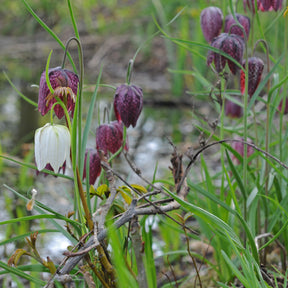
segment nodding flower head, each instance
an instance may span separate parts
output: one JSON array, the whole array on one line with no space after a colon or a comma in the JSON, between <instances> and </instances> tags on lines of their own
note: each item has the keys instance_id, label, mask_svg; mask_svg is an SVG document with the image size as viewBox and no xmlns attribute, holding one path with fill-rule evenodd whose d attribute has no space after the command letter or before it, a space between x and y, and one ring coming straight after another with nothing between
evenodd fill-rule
<instances>
[{"instance_id":1,"label":"nodding flower head","mask_svg":"<svg viewBox=\"0 0 288 288\"><path fill-rule=\"evenodd\" d=\"M234 19L232 14L228 14L225 19L225 23L224 32L227 33L235 34L240 36L244 39L245 39L243 31L238 25L235 25L233 24L237 24L236 20ZM243 27L246 35L246 39L248 39L250 31L250 21L249 17L239 14L236 13L235 16L238 21Z\"/></svg>"},{"instance_id":2,"label":"nodding flower head","mask_svg":"<svg viewBox=\"0 0 288 288\"><path fill-rule=\"evenodd\" d=\"M212 41L211 46L223 51L224 52L229 55L233 58L240 63L242 62L243 53L245 45L243 40L240 36L233 34L222 33ZM218 53L210 50L207 56L207 66L214 62L216 71L219 73L223 71L227 62L229 67L232 74L236 74L238 68L236 64L230 60Z\"/></svg>"},{"instance_id":3,"label":"nodding flower head","mask_svg":"<svg viewBox=\"0 0 288 288\"><path fill-rule=\"evenodd\" d=\"M62 167L65 161L70 165L70 148L71 138L70 133L67 127L62 125L55 125L47 123L44 127L37 129L35 133L35 158L37 169L40 171L46 167L51 167L56 173ZM50 166L45 165L50 164Z\"/></svg>"},{"instance_id":4,"label":"nodding flower head","mask_svg":"<svg viewBox=\"0 0 288 288\"><path fill-rule=\"evenodd\" d=\"M143 107L143 95L142 90L139 86L133 85L124 84L117 87L114 98L114 110L118 121L122 121L126 127L132 126L135 127Z\"/></svg>"},{"instance_id":5,"label":"nodding flower head","mask_svg":"<svg viewBox=\"0 0 288 288\"><path fill-rule=\"evenodd\" d=\"M103 124L99 126L96 130L96 146L97 150L102 150L107 155L108 151L114 154L115 153L119 150L123 143L123 122L114 121L108 124ZM127 140L126 138L125 150L128 150L128 147Z\"/></svg>"},{"instance_id":6,"label":"nodding flower head","mask_svg":"<svg viewBox=\"0 0 288 288\"><path fill-rule=\"evenodd\" d=\"M263 12L268 11L278 11L282 9L282 4L283 0L257 0L257 10L259 10ZM246 9L246 5L251 11L251 6L254 14L255 12L254 0L243 0L244 9Z\"/></svg>"},{"instance_id":7,"label":"nodding flower head","mask_svg":"<svg viewBox=\"0 0 288 288\"><path fill-rule=\"evenodd\" d=\"M207 42L211 43L214 38L220 34L222 28L223 22L223 15L221 9L217 7L211 6L202 10L201 14L200 15L200 22L203 35Z\"/></svg>"},{"instance_id":8,"label":"nodding flower head","mask_svg":"<svg viewBox=\"0 0 288 288\"><path fill-rule=\"evenodd\" d=\"M86 149L85 155L84 166L83 175L83 179L87 178L86 177L86 166L88 151L89 153L89 184L92 185L94 184L98 176L100 175L101 171L101 162L100 158L96 149Z\"/></svg>"},{"instance_id":9,"label":"nodding flower head","mask_svg":"<svg viewBox=\"0 0 288 288\"><path fill-rule=\"evenodd\" d=\"M248 94L251 98L252 96L256 90L260 82L261 78L264 68L264 63L261 58L255 57L252 57L248 58ZM245 92L245 74L243 70L241 70L240 75L240 89L242 94L246 93ZM245 61L243 61L243 62L243 66L245 69L246 65Z\"/></svg>"},{"instance_id":10,"label":"nodding flower head","mask_svg":"<svg viewBox=\"0 0 288 288\"><path fill-rule=\"evenodd\" d=\"M48 74L50 83L54 91L53 95L47 86L46 79L46 75L45 70L41 75L39 87L38 108L39 112L44 116L51 109L53 104L58 101L54 98L57 96L64 103L69 113L70 111L73 117L75 105L79 80L78 76L73 72L66 69L62 69L61 67L57 67L49 69ZM59 119L63 118L64 114L63 108L59 105L55 105L54 110L56 115Z\"/></svg>"}]
</instances>

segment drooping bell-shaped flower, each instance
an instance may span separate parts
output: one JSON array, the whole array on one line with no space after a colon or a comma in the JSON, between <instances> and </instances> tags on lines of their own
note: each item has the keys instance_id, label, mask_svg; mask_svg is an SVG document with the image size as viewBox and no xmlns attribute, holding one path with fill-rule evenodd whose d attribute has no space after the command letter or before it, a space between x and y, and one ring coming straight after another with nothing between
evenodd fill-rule
<instances>
[{"instance_id":1,"label":"drooping bell-shaped flower","mask_svg":"<svg viewBox=\"0 0 288 288\"><path fill-rule=\"evenodd\" d=\"M272 5L271 5L274 11L278 11L282 9L282 4L283 0L272 0Z\"/></svg>"},{"instance_id":2,"label":"drooping bell-shaped flower","mask_svg":"<svg viewBox=\"0 0 288 288\"><path fill-rule=\"evenodd\" d=\"M212 41L211 46L217 48L222 51L229 55L233 58L240 63L242 63L243 52L245 45L243 40L239 35L224 33L222 33ZM214 62L216 71L219 73L223 71L227 62L230 69L233 74L236 74L238 68L236 64L224 56L219 53L209 50L207 57L207 66Z\"/></svg>"},{"instance_id":3,"label":"drooping bell-shaped flower","mask_svg":"<svg viewBox=\"0 0 288 288\"><path fill-rule=\"evenodd\" d=\"M116 117L118 121L122 121L127 128L131 125L135 127L138 119L143 107L143 93L141 88L135 85L121 84L123 85L118 86L115 93L114 98L114 109Z\"/></svg>"},{"instance_id":4,"label":"drooping bell-shaped flower","mask_svg":"<svg viewBox=\"0 0 288 288\"><path fill-rule=\"evenodd\" d=\"M103 124L96 128L96 146L97 150L102 150L107 155L108 151L112 153L113 154L117 152L119 150L123 143L123 122L114 121L108 124ZM125 149L128 150L127 138L126 140Z\"/></svg>"},{"instance_id":5,"label":"drooping bell-shaped flower","mask_svg":"<svg viewBox=\"0 0 288 288\"><path fill-rule=\"evenodd\" d=\"M92 185L94 184L98 176L100 175L101 171L101 162L100 158L96 149L87 149L85 153L84 167L83 174L83 179L87 178L86 177L86 168L87 156L89 152L89 184Z\"/></svg>"},{"instance_id":6,"label":"drooping bell-shaped flower","mask_svg":"<svg viewBox=\"0 0 288 288\"><path fill-rule=\"evenodd\" d=\"M225 23L224 32L227 33L235 34L241 36L244 40L245 38L243 32L243 31L238 25L234 25L237 24L237 23L233 17L233 15L232 14L228 14L225 19ZM246 39L248 39L250 31L250 21L249 17L236 13L235 15L238 21L243 27L245 31L246 37Z\"/></svg>"},{"instance_id":7,"label":"drooping bell-shaped flower","mask_svg":"<svg viewBox=\"0 0 288 288\"><path fill-rule=\"evenodd\" d=\"M257 10L264 12L269 11L278 11L282 9L282 4L283 0L257 0ZM254 2L254 0L243 0L244 10L245 10L247 5L250 10L251 10L251 6L252 8L253 13L255 13Z\"/></svg>"},{"instance_id":8,"label":"drooping bell-shaped flower","mask_svg":"<svg viewBox=\"0 0 288 288\"><path fill-rule=\"evenodd\" d=\"M40 171L44 169L49 163L54 171L58 171L65 161L70 164L70 152L71 140L70 133L67 127L62 125L54 125L47 123L44 127L37 129L35 133L35 160L37 168Z\"/></svg>"},{"instance_id":9,"label":"drooping bell-shaped flower","mask_svg":"<svg viewBox=\"0 0 288 288\"><path fill-rule=\"evenodd\" d=\"M223 15L221 9L217 7L211 6L202 10L200 16L200 22L203 35L207 42L211 43L214 38L220 34L223 24Z\"/></svg>"},{"instance_id":10,"label":"drooping bell-shaped flower","mask_svg":"<svg viewBox=\"0 0 288 288\"><path fill-rule=\"evenodd\" d=\"M260 0L260 7L259 7L261 11L273 11L271 10L277 11L281 9L282 9L282 4L283 0Z\"/></svg>"},{"instance_id":11,"label":"drooping bell-shaped flower","mask_svg":"<svg viewBox=\"0 0 288 288\"><path fill-rule=\"evenodd\" d=\"M262 6L264 11L268 11L272 5L272 1L270 0L260 0L260 2Z\"/></svg>"},{"instance_id":12,"label":"drooping bell-shaped flower","mask_svg":"<svg viewBox=\"0 0 288 288\"><path fill-rule=\"evenodd\" d=\"M242 117L243 113L243 108L241 106L234 102L229 100L230 99L226 99L225 102L225 108L224 106L225 111L225 115L231 118L238 118Z\"/></svg>"},{"instance_id":13,"label":"drooping bell-shaped flower","mask_svg":"<svg viewBox=\"0 0 288 288\"><path fill-rule=\"evenodd\" d=\"M233 138L238 141L236 142L237 141L232 142L231 147L236 151L243 157L244 155L244 146L247 145L247 158L251 156L254 152L254 151L253 147L250 146L240 141L244 141L244 139L240 137L236 136L238 137ZM231 159L235 165L241 164L238 158L233 154L231 155ZM253 142L249 137L247 140L247 143L252 144L253 144Z\"/></svg>"},{"instance_id":14,"label":"drooping bell-shaped flower","mask_svg":"<svg viewBox=\"0 0 288 288\"><path fill-rule=\"evenodd\" d=\"M260 82L261 78L264 68L264 62L258 57L251 57L249 58L248 59L248 94L251 98L252 96L256 90ZM245 74L243 70L241 70L240 75L240 89L242 94L246 93L245 92ZM243 66L245 69L246 65L246 61L243 61Z\"/></svg>"},{"instance_id":15,"label":"drooping bell-shaped flower","mask_svg":"<svg viewBox=\"0 0 288 288\"><path fill-rule=\"evenodd\" d=\"M66 105L68 112L71 112L72 116L74 111L78 85L79 79L77 75L73 72L66 69L62 69L61 67L58 67L49 69L48 73L50 82L54 92L52 95L48 87L46 80L46 76L45 71L41 75L39 87L38 109L42 116L46 114L50 110L52 106L56 101L55 96L57 96ZM63 118L64 114L63 108L58 104L54 108L55 114L59 119Z\"/></svg>"}]
</instances>

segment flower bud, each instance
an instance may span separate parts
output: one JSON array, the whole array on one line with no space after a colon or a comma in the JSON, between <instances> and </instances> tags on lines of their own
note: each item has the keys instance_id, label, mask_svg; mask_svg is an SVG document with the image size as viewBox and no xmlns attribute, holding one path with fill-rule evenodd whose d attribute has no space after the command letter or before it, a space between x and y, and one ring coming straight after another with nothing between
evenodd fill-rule
<instances>
[{"instance_id":1,"label":"flower bud","mask_svg":"<svg viewBox=\"0 0 288 288\"><path fill-rule=\"evenodd\" d=\"M55 98L56 95L66 106L69 113L71 111L73 117L75 105L79 80L78 76L73 72L66 69L62 69L60 66L55 68L49 69L48 74L50 83L54 91L54 94L51 93L46 82L46 75L45 70L41 75L39 87L38 109L42 116L43 116L52 108L53 104L58 101ZM63 108L59 105L55 105L54 110L56 115L59 119L63 118L64 114Z\"/></svg>"},{"instance_id":2,"label":"flower bud","mask_svg":"<svg viewBox=\"0 0 288 288\"><path fill-rule=\"evenodd\" d=\"M214 38L220 34L222 28L223 22L223 15L221 10L217 7L210 6L202 10L201 14L200 15L200 20L202 32L207 42L211 43L212 39Z\"/></svg>"},{"instance_id":3,"label":"flower bud","mask_svg":"<svg viewBox=\"0 0 288 288\"><path fill-rule=\"evenodd\" d=\"M241 64L242 61L243 53L245 45L243 40L240 36L233 34L222 33L212 41L211 46L217 48L221 50L232 57ZM230 69L233 74L235 74L238 68L236 64L230 60L218 53L210 50L207 56L207 66L214 62L216 71L219 73L223 71L227 62Z\"/></svg>"},{"instance_id":4,"label":"flower bud","mask_svg":"<svg viewBox=\"0 0 288 288\"><path fill-rule=\"evenodd\" d=\"M142 89L135 85L130 85L124 84L117 87L114 98L114 110L118 121L122 121L127 128L131 125L135 127L138 119L143 107L143 96Z\"/></svg>"}]
</instances>

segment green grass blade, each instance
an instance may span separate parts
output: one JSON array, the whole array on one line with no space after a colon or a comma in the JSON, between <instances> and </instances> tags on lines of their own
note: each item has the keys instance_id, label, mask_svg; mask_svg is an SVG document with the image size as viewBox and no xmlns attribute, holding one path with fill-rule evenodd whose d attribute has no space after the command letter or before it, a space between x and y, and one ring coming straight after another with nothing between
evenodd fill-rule
<instances>
[{"instance_id":1,"label":"green grass blade","mask_svg":"<svg viewBox=\"0 0 288 288\"><path fill-rule=\"evenodd\" d=\"M227 150L225 150L227 159L228 161L229 166L236 181L242 194L243 198L247 200L247 193L245 189L244 182L243 184L242 179L234 165Z\"/></svg>"},{"instance_id":2,"label":"green grass blade","mask_svg":"<svg viewBox=\"0 0 288 288\"><path fill-rule=\"evenodd\" d=\"M44 286L46 283L43 281L37 278L35 278L27 274L20 270L20 269L9 266L5 263L1 261L0 262L0 267L2 268L6 271L24 279L29 280L27 281L32 282L38 285Z\"/></svg>"},{"instance_id":3,"label":"green grass blade","mask_svg":"<svg viewBox=\"0 0 288 288\"><path fill-rule=\"evenodd\" d=\"M15 90L20 97L30 104L35 107L38 107L38 103L36 103L36 102L32 100L27 97L17 89L13 82L12 82L4 70L3 73L5 77L14 90Z\"/></svg>"},{"instance_id":4,"label":"green grass blade","mask_svg":"<svg viewBox=\"0 0 288 288\"><path fill-rule=\"evenodd\" d=\"M48 215L42 210L46 210L48 212L52 213L54 217L48 217L49 221L56 227L58 231L62 233L68 239L73 243L76 244L77 242L61 225L57 223L54 219L58 219L63 220L69 222L78 232L81 225L82 224L76 221L75 221L63 216L52 209L43 204L36 200L35 199L35 204L33 209L34 209L38 212L43 215ZM26 201L27 201L31 200L29 198L21 194L15 190L4 184L3 186L15 194L20 198Z\"/></svg>"},{"instance_id":5,"label":"green grass blade","mask_svg":"<svg viewBox=\"0 0 288 288\"><path fill-rule=\"evenodd\" d=\"M22 1L26 8L29 12L40 25L52 36L65 52L65 46L60 39L53 31L53 30L48 27L44 22L43 19L42 21L27 2L26 0L22 0ZM78 70L76 68L74 62L70 54L67 51L67 55L71 64L72 65L75 72Z\"/></svg>"},{"instance_id":6,"label":"green grass blade","mask_svg":"<svg viewBox=\"0 0 288 288\"><path fill-rule=\"evenodd\" d=\"M146 272L148 287L151 288L157 287L157 281L155 264L153 255L152 246L152 231L151 226L149 226L148 231L147 233L144 226L142 229L142 235L145 247L145 253L144 255L145 259L144 263Z\"/></svg>"},{"instance_id":7,"label":"green grass blade","mask_svg":"<svg viewBox=\"0 0 288 288\"><path fill-rule=\"evenodd\" d=\"M0 241L0 246L8 244L16 241L21 240L25 238L30 236L32 232L31 230L30 232L7 239L1 242ZM49 232L54 233L52 232L56 233L60 231L53 229L43 229L41 230L37 230L38 234L47 233L51 233Z\"/></svg>"},{"instance_id":8,"label":"green grass blade","mask_svg":"<svg viewBox=\"0 0 288 288\"><path fill-rule=\"evenodd\" d=\"M83 132L82 143L81 160L80 171L80 175L82 175L83 171L83 166L86 148L86 146L88 138L90 128L93 116L94 116L93 111L94 113L94 108L97 97L98 89L99 89L100 81L102 73L102 68L101 66L97 80L96 86L91 100L89 104L89 108L86 120L86 123Z\"/></svg>"},{"instance_id":9,"label":"green grass blade","mask_svg":"<svg viewBox=\"0 0 288 288\"><path fill-rule=\"evenodd\" d=\"M187 202L181 199L166 188L166 187L162 186L162 190L163 189L173 198L180 204L181 204L181 207L193 213L202 219L214 229L216 229L222 236L226 237L227 232L236 244L237 246L242 247L243 247L241 242L239 238L235 233L233 229L226 223L218 217L206 210L193 204Z\"/></svg>"}]
</instances>

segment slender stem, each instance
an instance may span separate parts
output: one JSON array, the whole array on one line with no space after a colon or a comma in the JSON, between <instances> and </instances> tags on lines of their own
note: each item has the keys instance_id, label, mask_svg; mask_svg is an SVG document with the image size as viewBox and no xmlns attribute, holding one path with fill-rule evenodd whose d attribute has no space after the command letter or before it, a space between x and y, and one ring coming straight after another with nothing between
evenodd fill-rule
<instances>
[{"instance_id":1,"label":"slender stem","mask_svg":"<svg viewBox=\"0 0 288 288\"><path fill-rule=\"evenodd\" d=\"M266 107L267 105L266 111L267 109L266 116L266 121L265 142L265 153L269 153L271 131L269 123L270 123L270 107L272 95L272 93L270 93L270 79L269 77L267 84L267 102ZM269 50L267 43L267 42L262 39L259 39L255 44L254 51L256 47L259 43L265 44L264 45L266 54L267 62L267 73L269 74L270 71ZM268 229L268 203L267 198L263 199L265 215L264 229L264 233L266 233ZM269 180L268 182L269 174L269 166L267 161L265 161L265 194L268 198L268 188ZM266 257L267 249L264 250L263 264L265 265L266 261Z\"/></svg>"},{"instance_id":2,"label":"slender stem","mask_svg":"<svg viewBox=\"0 0 288 288\"><path fill-rule=\"evenodd\" d=\"M22 1L26 8L29 12L42 27L54 38L61 47L62 48L64 49L65 47L64 45L57 35L41 20L31 7L26 1L27 0L22 0ZM75 65L70 54L68 52L68 57L75 71Z\"/></svg>"},{"instance_id":3,"label":"slender stem","mask_svg":"<svg viewBox=\"0 0 288 288\"><path fill-rule=\"evenodd\" d=\"M130 84L131 78L133 67L134 62L132 58L131 60L130 58L127 71L126 80L126 82L129 86Z\"/></svg>"},{"instance_id":4,"label":"slender stem","mask_svg":"<svg viewBox=\"0 0 288 288\"><path fill-rule=\"evenodd\" d=\"M248 41L245 29L243 27L235 16L235 12L234 12L232 0L230 0L230 6L231 12L236 22L237 23L230 26L229 32L230 34L231 27L235 25L239 27L242 31L244 36L245 50L245 56L246 60L245 63L246 63L244 72L245 74L245 87L244 98L243 127L243 137L245 142L247 143L248 133L248 126L247 122L248 114L248 79L249 75L248 70ZM244 145L243 162L243 183L246 197L245 195L244 200L243 198L244 204L243 217L246 222L247 219L247 187L248 183L247 178L247 163L248 165L247 156L247 145ZM246 244L246 233L244 233L244 247Z\"/></svg>"},{"instance_id":5,"label":"slender stem","mask_svg":"<svg viewBox=\"0 0 288 288\"><path fill-rule=\"evenodd\" d=\"M225 108L225 102L226 82L225 77L222 77L221 79L221 83L220 92L222 96L221 99L222 102L221 107L221 114L220 119L221 123L220 130L220 139L224 139L224 126ZM225 150L223 146L221 146L221 158L222 168L224 172L225 170L224 168L225 164L225 160L224 153L225 155ZM225 173L222 173L221 188L221 199L223 199L224 195L224 189Z\"/></svg>"},{"instance_id":6,"label":"slender stem","mask_svg":"<svg viewBox=\"0 0 288 288\"><path fill-rule=\"evenodd\" d=\"M82 101L83 82L84 78L84 64L83 51L81 43L79 39L75 37L72 37L67 40L66 44L66 48L64 54L62 65L62 69L64 67L68 48L71 41L75 41L77 43L79 54L80 78L79 76L79 88L77 92L77 97L79 97L78 102L78 115L74 115L77 117L78 131L78 164L81 168L83 162L81 158L82 144L82 131Z\"/></svg>"},{"instance_id":7,"label":"slender stem","mask_svg":"<svg viewBox=\"0 0 288 288\"><path fill-rule=\"evenodd\" d=\"M53 50L51 50L48 57L46 64L45 72L46 82L50 92L53 96L54 93L54 90L50 82L49 75L49 66L51 57Z\"/></svg>"},{"instance_id":8,"label":"slender stem","mask_svg":"<svg viewBox=\"0 0 288 288\"><path fill-rule=\"evenodd\" d=\"M286 93L281 93L283 94L282 101L282 107L280 115L279 133L280 153L280 160L283 160L283 148L284 146L282 145L283 141L282 139L283 123L283 117L286 105L287 100ZM287 43L288 38L286 33L288 33L288 22L287 17L285 17L284 31L284 43ZM287 63L288 56L287 49L284 49L284 63ZM284 65L284 75L287 75L287 65ZM287 91L287 86L286 81L284 87L283 91ZM288 12L288 8L287 7L285 13L284 11L284 16L286 16L287 10Z\"/></svg>"},{"instance_id":9,"label":"slender stem","mask_svg":"<svg viewBox=\"0 0 288 288\"><path fill-rule=\"evenodd\" d=\"M67 1L68 6L71 19L74 30L74 31L76 38L80 39L78 30L76 22L72 8L71 2L72 1L68 0Z\"/></svg>"},{"instance_id":10,"label":"slender stem","mask_svg":"<svg viewBox=\"0 0 288 288\"><path fill-rule=\"evenodd\" d=\"M90 211L88 206L87 203L83 188L81 179L78 167L76 167L77 184L79 192L80 197L84 211L88 226L90 231L92 230L94 226L93 223ZM87 193L89 193L88 191Z\"/></svg>"}]
</instances>

